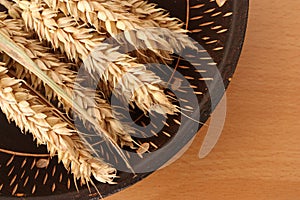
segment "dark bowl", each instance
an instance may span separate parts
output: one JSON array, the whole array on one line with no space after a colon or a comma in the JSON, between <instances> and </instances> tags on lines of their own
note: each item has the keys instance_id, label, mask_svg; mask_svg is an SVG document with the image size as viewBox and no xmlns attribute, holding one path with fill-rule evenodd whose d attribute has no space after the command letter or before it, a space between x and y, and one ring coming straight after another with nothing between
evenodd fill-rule
<instances>
[{"instance_id":1,"label":"dark bowl","mask_svg":"<svg viewBox=\"0 0 300 200\"><path fill-rule=\"evenodd\" d=\"M205 81L203 75L194 71L198 68L183 58L178 62L174 63L173 67L181 74L185 77L188 77L188 83L193 86L193 90L197 100L194 112L195 117L202 122L205 123L222 97L232 77L240 55L245 34L248 10L248 0L228 0L222 7L218 7L215 1L203 0L184 0L176 1L150 0L169 11L171 15L179 18L187 24L190 31L190 36L201 45L202 51L197 56L204 59L200 59L201 68L207 71L208 76L214 76L214 71L210 69L214 62L221 76L209 82ZM86 186L79 186L79 192L76 191L73 181L72 175L65 170L62 164L57 164L57 157L52 158L50 163L46 169L38 169L35 164L38 158L27 156L14 156L8 152L0 152L0 185L1 199L14 199L18 196L24 199L33 199L44 200L53 198L62 200L81 199L98 199L98 195L95 190L89 191ZM174 118L169 117L169 126L162 128L170 135L168 136L159 131L158 136L142 139L137 139L141 142L152 142L160 149L164 147L168 144L168 148L164 149L164 156L159 156L159 154L151 154L140 160L136 166L140 169L147 169L149 163L156 163L157 166L161 166L169 160L187 144L201 127L201 124L194 125L192 120L186 120L180 125L174 123ZM36 153L37 154L48 153L45 146L36 147L30 134L22 134L18 128L12 123L8 123L3 113L0 114L1 128L1 132L0 149L4 149L12 151ZM118 184L114 185L102 184L98 183L97 186L103 197L113 194L140 181L152 173L150 169L147 172L134 174L118 171L119 178L116 180ZM218 81L223 83L223 88L218 87ZM177 66L189 66L186 69L174 67ZM17 187L16 191L12 196L12 191ZM184 106L178 100L179 106ZM211 57L210 61L204 58ZM153 152L158 149L149 149ZM214 101L210 98L214 95ZM46 183L44 183L45 177L47 177ZM186 55L191 57L196 55ZM210 88L209 93L206 88Z\"/></svg>"}]
</instances>

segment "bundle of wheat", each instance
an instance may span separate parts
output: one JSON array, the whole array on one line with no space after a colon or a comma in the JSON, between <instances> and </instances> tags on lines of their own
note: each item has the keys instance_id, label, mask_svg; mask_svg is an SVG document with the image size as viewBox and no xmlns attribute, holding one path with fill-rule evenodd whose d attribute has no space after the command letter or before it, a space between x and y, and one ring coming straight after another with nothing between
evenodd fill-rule
<instances>
[{"instance_id":1,"label":"bundle of wheat","mask_svg":"<svg viewBox=\"0 0 300 200\"><path fill-rule=\"evenodd\" d=\"M143 1L53 1L49 0L41 1L16 0L12 2L7 0L1 0L0 3L7 8L7 13L1 13L0 20L0 30L2 41L6 43L1 46L1 90L1 110L23 130L31 132L36 139L38 144L46 144L51 156L57 155L67 169L70 167L75 179L80 179L84 183L90 182L92 174L98 181L112 183L115 176L115 170L100 159L92 156L94 149L87 142L69 118L81 120L88 130L93 130L104 136L117 149L124 146L134 147L134 142L131 136L132 131L126 124L122 124L113 112L109 102L109 98L112 92L123 101L139 108L145 113L155 111L164 114L174 114L179 111L164 92L164 83L157 75L146 69L140 58L141 54L130 55L118 51L119 47L103 43L110 36L116 37L118 33L128 30L139 30L145 37L130 34L127 38L132 46L134 41L142 45L136 45L149 50L148 59L158 57L171 60L169 54L178 43L183 46L192 44L185 42L186 31L181 28L182 24L177 19L169 17L163 10ZM178 41L168 41L154 36L155 32L143 31L146 27L161 27L182 34L182 39ZM83 77L78 78L78 68L81 62L93 80L101 82L99 90L96 95L93 89L83 86L85 81ZM19 57L24 56L32 61L33 68L28 67L26 62L20 62ZM13 53L10 44L20 47L21 56ZM170 50L167 54L159 51L159 45L167 46ZM69 101L73 94L76 98L76 103Z\"/></svg>"},{"instance_id":2,"label":"bundle of wheat","mask_svg":"<svg viewBox=\"0 0 300 200\"><path fill-rule=\"evenodd\" d=\"M93 177L100 182L113 184L117 176L116 169L102 159L88 139L92 135L89 130L102 138L103 142L109 143L123 159L129 168L131 168L121 148L125 146L141 155L150 148L150 143L138 144L132 137L133 129L128 125L121 122L119 116L111 105L111 94L115 95L124 104L128 104L139 109L145 114L156 112L163 115L177 115L180 111L172 101L172 96L165 89L167 84L157 75L147 68L146 64L150 62L173 62L172 54L186 47L197 49L189 39L181 21L170 16L165 10L143 0L12 0L0 0L0 4L6 7L7 13L0 13L0 59L0 107L9 120L13 120L22 130L31 132L38 144L46 144L51 157L56 156L73 175L75 180L80 179L82 184L93 183ZM81 121L87 133L78 130L74 123L75 119ZM97 83L97 88L93 88L87 83L91 80ZM79 73L81 65L87 74L83 75ZM218 6L224 6L225 0L217 1ZM115 43L110 45L107 41L111 37ZM128 52L123 51L123 46L132 50Z\"/></svg>"}]
</instances>

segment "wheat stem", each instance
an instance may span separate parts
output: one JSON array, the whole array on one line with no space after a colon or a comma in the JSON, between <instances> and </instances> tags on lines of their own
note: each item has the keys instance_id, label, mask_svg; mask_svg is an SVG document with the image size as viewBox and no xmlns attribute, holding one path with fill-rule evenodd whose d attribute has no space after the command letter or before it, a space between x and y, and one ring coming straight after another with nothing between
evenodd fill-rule
<instances>
[{"instance_id":1,"label":"wheat stem","mask_svg":"<svg viewBox=\"0 0 300 200\"><path fill-rule=\"evenodd\" d=\"M50 155L48 154L38 154L30 153L18 152L5 149L0 148L0 152L8 154L17 156L30 157L50 157Z\"/></svg>"}]
</instances>

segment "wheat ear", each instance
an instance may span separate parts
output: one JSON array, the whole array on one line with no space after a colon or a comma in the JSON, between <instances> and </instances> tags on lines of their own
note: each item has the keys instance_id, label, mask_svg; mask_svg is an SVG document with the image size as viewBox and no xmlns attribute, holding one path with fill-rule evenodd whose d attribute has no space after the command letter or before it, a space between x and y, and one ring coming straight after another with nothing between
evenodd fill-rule
<instances>
[{"instance_id":1,"label":"wheat ear","mask_svg":"<svg viewBox=\"0 0 300 200\"><path fill-rule=\"evenodd\" d=\"M51 53L48 47L43 46L40 42L34 39L30 39L32 33L22 30L25 28L22 19L7 19L1 21L0 30L8 33L11 39L24 49L28 56L31 57L40 68L59 85L61 86L63 90L71 96L73 95L75 101L80 104L80 106L86 109L88 113L98 121L100 126L108 132L116 142L122 146L126 145L128 146L132 146L132 140L129 134L131 132L129 128L125 128L114 116L110 106L107 101L94 94L95 92L88 88L82 88L79 84L74 88L77 80L77 73L69 69L72 64L63 62L58 58L62 55ZM62 103L64 108L68 113L72 110L72 106L63 99L58 97L56 93L52 91L50 87L44 84L45 90L45 96L50 100L57 99ZM42 83L37 77L30 73L30 81L33 88L37 89L41 87ZM29 73L20 64L16 64L16 74L19 79ZM85 122L85 119L79 115L78 117Z\"/></svg>"},{"instance_id":2,"label":"wheat ear","mask_svg":"<svg viewBox=\"0 0 300 200\"><path fill-rule=\"evenodd\" d=\"M183 22L179 20L180 19L174 17L170 17L169 13L165 10L157 7L157 4L153 3L148 3L147 1L141 0L127 0L128 4L130 4L130 8L129 12L133 13L134 15L138 16L138 18L143 20L149 21L153 27L160 27L169 29L174 32L179 33L187 33L188 31L182 28L183 26Z\"/></svg>"},{"instance_id":3,"label":"wheat ear","mask_svg":"<svg viewBox=\"0 0 300 200\"><path fill-rule=\"evenodd\" d=\"M118 53L118 48L112 48L112 46L99 42L93 42L87 31L83 31L85 40L75 37L78 32L82 32L73 27L74 24L66 23L67 18L69 22L73 20L72 18L66 17L59 18L56 11L43 7L43 5L35 2L23 1L19 2L19 4L23 11L22 15L26 25L30 28L35 30L41 38L46 40L52 43L54 47L62 47L67 53L67 49L73 49L85 63L84 66L97 82L100 78L105 82L109 83L108 87L110 91L115 91L121 97L125 95L131 102L135 102L137 106L145 112L153 110L165 114L174 114L176 108L168 99L161 88L163 84L159 77L152 72L146 69L144 65L136 63L134 59L125 54ZM91 53L100 54L96 58L87 55ZM94 47L94 49L84 47L86 43L92 47ZM120 91L116 90L119 83ZM76 44L80 44L78 48ZM67 30L73 30L68 32Z\"/></svg>"},{"instance_id":4,"label":"wheat ear","mask_svg":"<svg viewBox=\"0 0 300 200\"><path fill-rule=\"evenodd\" d=\"M98 158L94 158L80 139L76 131L74 131L68 123L53 112L53 109L42 103L39 97L31 94L29 90L25 88L24 82L25 81L10 77L7 73L7 68L3 67L4 63L0 63L0 105L1 109L6 115L9 120L13 120L20 129L26 132L28 131L32 133L38 144L46 144L51 156L57 155L59 160L63 162L64 166L68 169L70 168L74 178L79 179L84 183L91 181L91 174L99 181L106 183L113 183L113 180L116 176L116 170Z\"/></svg>"},{"instance_id":5,"label":"wheat ear","mask_svg":"<svg viewBox=\"0 0 300 200\"><path fill-rule=\"evenodd\" d=\"M179 20L172 18L162 9L155 8L154 4L146 4L148 2L131 0L110 0L112 1L100 0L42 0L45 2L52 8L56 10L60 9L62 11L67 15L71 15L77 20L81 20L94 26L98 30L104 29L119 40L122 40L136 48L136 50L142 52L147 49L151 50L154 54L164 60L171 58L166 52L171 54L175 52L180 53L182 49L188 47L196 50L196 48L193 43L186 34L186 30L180 28L183 24L178 22ZM127 35L124 37L118 38L118 34L124 31ZM141 57L147 57L146 55L138 54ZM147 15L143 14L147 11Z\"/></svg>"},{"instance_id":6,"label":"wheat ear","mask_svg":"<svg viewBox=\"0 0 300 200\"><path fill-rule=\"evenodd\" d=\"M82 25L78 25L75 20L71 17L60 15L59 12L50 9L46 7L44 3L25 1L18 1L17 3L23 11L22 16L25 22L26 26L33 30L35 30L41 40L45 39L52 44L53 48L57 49L58 47L63 52L65 52L69 59L73 60L78 61L78 58L85 59L89 53L91 51L100 44L106 38L105 35L96 33L93 28L87 28L81 24Z\"/></svg>"},{"instance_id":7,"label":"wheat ear","mask_svg":"<svg viewBox=\"0 0 300 200\"><path fill-rule=\"evenodd\" d=\"M160 78L153 73L143 73L147 71L145 66L141 64L136 64L135 59L128 56L124 57L125 55L117 52L118 47L113 47L110 45L102 45L101 47L97 47L94 52L91 53L89 58L85 60L84 65L89 69L95 70L96 74L104 74L102 77L104 81L110 82L110 91L112 91L126 102L127 102L129 98L134 101L128 102L133 106L133 102L142 110L145 112L154 110L155 111L162 114L173 114L177 112L177 108L173 105L171 103L168 98L164 93L162 88L161 88L164 83L160 80ZM108 63L113 59L117 60L116 62L112 62L109 66L108 70L106 70L106 63ZM94 64L98 68L93 68Z\"/></svg>"}]
</instances>

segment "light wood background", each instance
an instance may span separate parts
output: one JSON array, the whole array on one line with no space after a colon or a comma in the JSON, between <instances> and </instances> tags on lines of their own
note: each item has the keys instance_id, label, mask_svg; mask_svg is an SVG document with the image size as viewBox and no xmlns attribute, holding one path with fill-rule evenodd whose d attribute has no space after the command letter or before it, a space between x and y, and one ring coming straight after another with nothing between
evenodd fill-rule
<instances>
[{"instance_id":1,"label":"light wood background","mask_svg":"<svg viewBox=\"0 0 300 200\"><path fill-rule=\"evenodd\" d=\"M244 49L236 72L227 93L228 102L226 123L221 137L217 145L207 158L200 160L198 154L201 143L206 132L205 127L200 131L191 147L181 158L171 165L159 171L137 184L106 199L109 200L191 200L233 200L237 199L246 200L295 200L300 199L300 68L300 0L251 0L249 22Z\"/></svg>"}]
</instances>

